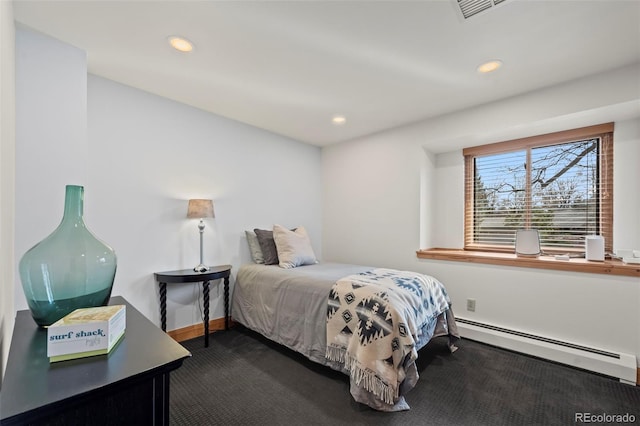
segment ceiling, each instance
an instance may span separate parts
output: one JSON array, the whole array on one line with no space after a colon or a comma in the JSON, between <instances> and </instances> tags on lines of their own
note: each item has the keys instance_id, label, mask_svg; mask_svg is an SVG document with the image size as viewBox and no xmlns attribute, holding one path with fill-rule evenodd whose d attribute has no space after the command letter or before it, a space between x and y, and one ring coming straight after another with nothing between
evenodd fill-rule
<instances>
[{"instance_id":1,"label":"ceiling","mask_svg":"<svg viewBox=\"0 0 640 426\"><path fill-rule=\"evenodd\" d=\"M301 1L149 1L51 1L14 0L15 21L87 51L88 72L300 141L321 146L336 143L634 63L640 62L640 0L509 0L465 20L455 0L371 1L353 0ZM180 35L194 42L195 48L190 54L173 50L166 41L169 35ZM503 67L490 74L478 74L476 67L489 59L501 59ZM336 127L330 120L336 113L346 117L346 124Z\"/></svg>"}]
</instances>

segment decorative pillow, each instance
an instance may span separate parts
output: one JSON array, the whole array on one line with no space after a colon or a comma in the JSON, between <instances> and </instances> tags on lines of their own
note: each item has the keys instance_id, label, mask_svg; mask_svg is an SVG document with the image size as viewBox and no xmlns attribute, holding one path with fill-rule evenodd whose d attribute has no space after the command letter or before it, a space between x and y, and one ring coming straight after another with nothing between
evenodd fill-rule
<instances>
[{"instance_id":1,"label":"decorative pillow","mask_svg":"<svg viewBox=\"0 0 640 426\"><path fill-rule=\"evenodd\" d=\"M268 265L278 264L279 262L278 254L273 236L273 231L268 230L254 229L263 257L263 264Z\"/></svg>"},{"instance_id":2,"label":"decorative pillow","mask_svg":"<svg viewBox=\"0 0 640 426\"><path fill-rule=\"evenodd\" d=\"M304 227L298 227L295 231L291 231L281 226L276 224L273 229L273 236L277 250L279 261L279 266L288 269L303 265L313 264L318 263L309 239L308 235Z\"/></svg>"},{"instance_id":3,"label":"decorative pillow","mask_svg":"<svg viewBox=\"0 0 640 426\"><path fill-rule=\"evenodd\" d=\"M253 261L258 264L263 264L264 262L263 254L259 244L258 238L254 231L246 230L245 233L248 244Z\"/></svg>"}]
</instances>

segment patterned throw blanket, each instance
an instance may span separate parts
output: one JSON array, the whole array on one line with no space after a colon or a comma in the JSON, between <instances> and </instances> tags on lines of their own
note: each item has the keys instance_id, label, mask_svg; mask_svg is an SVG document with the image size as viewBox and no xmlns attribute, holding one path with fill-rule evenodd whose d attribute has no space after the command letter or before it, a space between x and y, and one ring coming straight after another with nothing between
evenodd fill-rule
<instances>
[{"instance_id":1,"label":"patterned throw blanket","mask_svg":"<svg viewBox=\"0 0 640 426\"><path fill-rule=\"evenodd\" d=\"M337 281L332 288L328 300L327 331L327 347L326 356L328 360L341 363L349 373L352 384L373 394L386 404L393 405L398 401L401 385L406 376L408 367L415 369L414 363L417 358L416 341L427 341L433 334L439 315L449 309L450 301L442 284L432 277L412 272L383 269L377 269L345 277ZM408 390L406 384L402 386L403 393Z\"/></svg>"}]
</instances>

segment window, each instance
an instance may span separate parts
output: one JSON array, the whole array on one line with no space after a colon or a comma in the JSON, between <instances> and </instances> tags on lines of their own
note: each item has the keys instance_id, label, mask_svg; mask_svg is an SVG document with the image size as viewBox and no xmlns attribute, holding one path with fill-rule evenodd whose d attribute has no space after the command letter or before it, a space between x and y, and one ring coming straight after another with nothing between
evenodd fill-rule
<instances>
[{"instance_id":1,"label":"window","mask_svg":"<svg viewBox=\"0 0 640 426\"><path fill-rule=\"evenodd\" d=\"M465 250L503 251L514 252L516 229L538 229L543 251L549 253L580 253L584 251L584 236L598 234L605 238L605 252L611 252L613 244L612 238L613 200L613 122L595 126L470 148L463 150L465 158Z\"/></svg>"}]
</instances>

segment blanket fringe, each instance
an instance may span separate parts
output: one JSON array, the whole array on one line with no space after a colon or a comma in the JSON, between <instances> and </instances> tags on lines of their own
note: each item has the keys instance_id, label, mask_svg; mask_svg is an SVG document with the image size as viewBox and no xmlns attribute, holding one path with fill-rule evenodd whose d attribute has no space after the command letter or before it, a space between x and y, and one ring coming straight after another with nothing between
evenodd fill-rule
<instances>
[{"instance_id":1,"label":"blanket fringe","mask_svg":"<svg viewBox=\"0 0 640 426\"><path fill-rule=\"evenodd\" d=\"M349 369L352 380L355 380L356 386L361 387L372 393L377 397L381 399L387 404L394 405L398 397L398 387L395 388L386 383L374 372L368 369L363 369L359 367L356 359L346 355L345 366Z\"/></svg>"},{"instance_id":2,"label":"blanket fringe","mask_svg":"<svg viewBox=\"0 0 640 426\"><path fill-rule=\"evenodd\" d=\"M337 347L333 346L328 346L326 350L326 352L325 356L328 360L336 362L343 364L345 363L345 356L346 352L344 348Z\"/></svg>"},{"instance_id":3,"label":"blanket fringe","mask_svg":"<svg viewBox=\"0 0 640 426\"><path fill-rule=\"evenodd\" d=\"M390 405L394 405L399 397L399 387L393 387L386 383L374 372L368 369L364 369L359 366L356 358L348 355L344 349L339 347L329 346L326 352L326 357L328 360L342 363L347 371L349 371L351 379L354 381L356 386L361 387L370 392Z\"/></svg>"}]
</instances>

